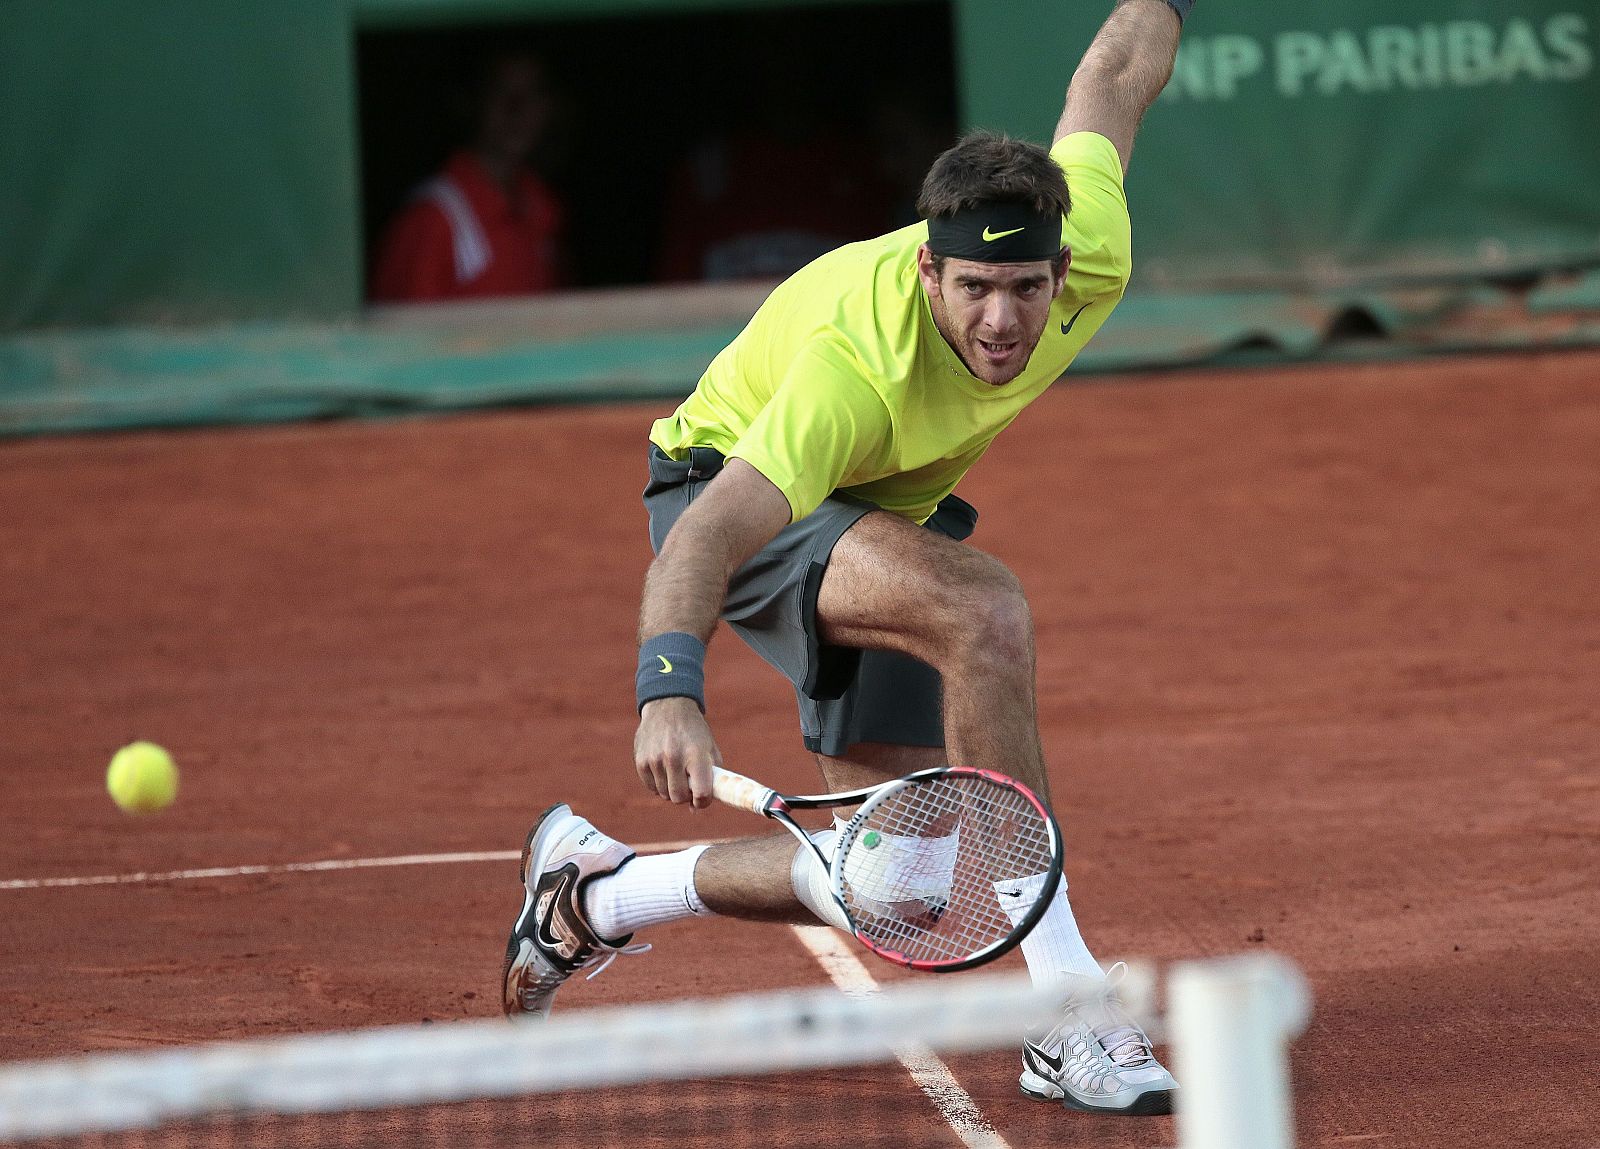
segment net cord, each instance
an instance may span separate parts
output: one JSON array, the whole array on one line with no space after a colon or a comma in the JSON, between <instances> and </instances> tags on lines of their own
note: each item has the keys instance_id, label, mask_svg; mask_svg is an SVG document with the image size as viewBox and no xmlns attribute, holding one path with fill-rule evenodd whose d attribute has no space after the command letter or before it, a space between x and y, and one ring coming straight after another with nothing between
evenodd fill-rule
<instances>
[{"instance_id":1,"label":"net cord","mask_svg":"<svg viewBox=\"0 0 1600 1149\"><path fill-rule=\"evenodd\" d=\"M211 1045L154 1053L106 1054L0 1068L0 1141L141 1128L219 1114L256 1113L285 1114L375 1109L660 1080L679 1080L887 1061L906 1046L953 1052L1005 1047L1062 1000L1016 975L990 975L949 983L904 985L863 999L823 989L580 1011L520 1024L490 1021L395 1027Z\"/></svg>"}]
</instances>

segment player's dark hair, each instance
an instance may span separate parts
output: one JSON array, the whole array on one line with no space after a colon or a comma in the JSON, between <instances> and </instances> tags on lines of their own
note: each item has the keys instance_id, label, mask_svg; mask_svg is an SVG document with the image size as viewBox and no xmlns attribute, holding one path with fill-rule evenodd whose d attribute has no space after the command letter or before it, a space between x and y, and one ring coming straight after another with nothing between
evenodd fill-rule
<instances>
[{"instance_id":1,"label":"player's dark hair","mask_svg":"<svg viewBox=\"0 0 1600 1149\"><path fill-rule=\"evenodd\" d=\"M966 135L937 158L924 179L916 208L921 218L947 217L988 204L1003 202L1023 204L1036 213L1064 217L1070 209L1070 197L1064 174L1042 146L994 132L980 131Z\"/></svg>"}]
</instances>

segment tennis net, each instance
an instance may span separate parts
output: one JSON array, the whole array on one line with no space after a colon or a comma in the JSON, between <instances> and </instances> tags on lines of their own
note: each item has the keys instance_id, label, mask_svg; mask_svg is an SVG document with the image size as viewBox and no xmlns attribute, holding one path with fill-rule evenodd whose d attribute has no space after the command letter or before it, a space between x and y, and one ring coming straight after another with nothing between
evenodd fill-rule
<instances>
[{"instance_id":1,"label":"tennis net","mask_svg":"<svg viewBox=\"0 0 1600 1149\"><path fill-rule=\"evenodd\" d=\"M560 1013L543 1022L482 1021L384 1028L0 1066L0 1142L45 1146L443 1146L700 1147L745 1145L915 1149L919 1146L1005 1146L1004 1140L946 1071L940 1056L1006 1049L1000 1075L1014 1075L1020 1033L1056 1005L1017 976L976 976L900 983L876 994L850 996L831 988Z\"/></svg>"}]
</instances>

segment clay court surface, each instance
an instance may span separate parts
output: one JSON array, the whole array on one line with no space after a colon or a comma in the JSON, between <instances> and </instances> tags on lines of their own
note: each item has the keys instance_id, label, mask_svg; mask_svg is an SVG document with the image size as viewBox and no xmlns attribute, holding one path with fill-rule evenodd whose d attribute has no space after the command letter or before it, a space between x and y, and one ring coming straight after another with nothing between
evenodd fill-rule
<instances>
[{"instance_id":1,"label":"clay court surface","mask_svg":"<svg viewBox=\"0 0 1600 1149\"><path fill-rule=\"evenodd\" d=\"M1020 573L1037 613L1042 720L1077 913L1099 954L1176 959L1271 947L1301 964L1315 989L1315 1019L1293 1054L1303 1146L1592 1147L1600 1137L1600 765L1600 352L1138 377L1058 388L1026 413L961 487L984 515L974 540ZM630 768L634 613L648 552L639 500L646 428L665 403L375 422L93 436L0 443L0 683L0 880L515 848L545 805L566 799L615 836L641 844L752 831L747 814L670 808L641 789ZM7 1059L496 1013L505 928L520 901L515 862L482 862L73 888L0 889L0 1057ZM824 973L787 928L716 921L658 930L655 952L563 990L565 1008L825 982ZM710 710L728 762L783 788L814 789L786 686L728 635L713 645ZM1171 1119L1095 1119L1018 1098L1012 1053L956 1060L957 1076L1014 1146L1170 1146ZM134 737L164 742L185 770L178 805L151 819L121 816L102 791L105 760ZM843 1091L875 1089L918 1136L939 1136L939 1119L897 1070L812 1081L804 1103L825 1107ZM754 1106L762 1094L745 1087L723 1103Z\"/></svg>"}]
</instances>

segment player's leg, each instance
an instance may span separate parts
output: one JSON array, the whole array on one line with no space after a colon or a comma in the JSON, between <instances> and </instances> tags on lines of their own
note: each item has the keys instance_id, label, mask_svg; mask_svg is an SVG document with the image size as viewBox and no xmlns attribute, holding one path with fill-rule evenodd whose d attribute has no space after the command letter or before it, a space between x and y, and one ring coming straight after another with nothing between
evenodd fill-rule
<instances>
[{"instance_id":1,"label":"player's leg","mask_svg":"<svg viewBox=\"0 0 1600 1149\"><path fill-rule=\"evenodd\" d=\"M789 834L698 846L667 854L639 856L562 803L545 812L528 835L522 861L523 907L510 933L503 972L503 1007L507 1015L548 1015L558 988L576 972L601 966L619 953L640 952L650 947L633 945L635 932L680 919L724 914L757 920L816 922L794 890L795 858L804 851Z\"/></svg>"},{"instance_id":2,"label":"player's leg","mask_svg":"<svg viewBox=\"0 0 1600 1149\"><path fill-rule=\"evenodd\" d=\"M918 660L895 652L865 651L850 689L834 701L801 700L802 724L830 791L878 784L912 772L944 764L945 689L937 672ZM1100 977L1102 971L1084 941L1067 897L1067 883L1063 879L1045 915L1021 944L1035 983L1049 986L1073 976ZM925 843L924 874L939 874L938 859L951 853L936 839Z\"/></svg>"},{"instance_id":3,"label":"player's leg","mask_svg":"<svg viewBox=\"0 0 1600 1149\"><path fill-rule=\"evenodd\" d=\"M787 834L697 846L670 854L639 857L563 805L548 812L530 834L523 865L524 907L508 943L505 1000L507 1013L547 1013L556 989L573 972L595 965L628 947L635 932L686 917L718 914L754 920L844 924L831 895L826 868ZM836 698L821 703L799 693L802 726L830 791L872 786L942 762L938 676L923 664L886 652L870 652L849 662L852 672ZM838 829L829 826L812 834L825 855L830 855ZM789 660L798 668L820 657L814 639ZM789 627L792 635L815 627ZM767 595L780 601L802 596Z\"/></svg>"},{"instance_id":4,"label":"player's leg","mask_svg":"<svg viewBox=\"0 0 1600 1149\"><path fill-rule=\"evenodd\" d=\"M701 845L670 854L635 858L586 884L581 901L586 921L601 939L625 938L638 930L690 916L712 914L762 921L813 923L819 918L837 925L826 875L817 865L814 855L800 847L789 833ZM829 792L874 786L917 770L944 764L943 750L875 744L856 745L846 757L816 756ZM830 854L834 832L824 828L812 836Z\"/></svg>"},{"instance_id":5,"label":"player's leg","mask_svg":"<svg viewBox=\"0 0 1600 1149\"><path fill-rule=\"evenodd\" d=\"M672 862L679 854L639 859L590 887L585 902L591 922L602 936L618 936L686 914L672 910L697 903L710 913L752 920L813 924L818 918L839 925L826 874L809 851L800 848L789 833L717 843L699 849L691 873L682 873ZM942 749L861 743L844 756L817 755L828 793L876 785L918 770L944 764ZM812 837L829 854L836 830L821 829ZM652 901L660 908L647 918Z\"/></svg>"},{"instance_id":6,"label":"player's leg","mask_svg":"<svg viewBox=\"0 0 1600 1149\"><path fill-rule=\"evenodd\" d=\"M947 758L941 746L908 746L876 741L853 743L839 755L815 754L816 761L828 792L837 792L879 785L918 771L946 765Z\"/></svg>"},{"instance_id":7,"label":"player's leg","mask_svg":"<svg viewBox=\"0 0 1600 1149\"><path fill-rule=\"evenodd\" d=\"M935 668L943 678L943 733L949 760L1010 775L1049 798L1038 733L1032 619L1019 582L1000 561L969 546L884 512L865 515L835 544L816 599L817 626L825 641L835 646L887 649L907 654Z\"/></svg>"},{"instance_id":8,"label":"player's leg","mask_svg":"<svg viewBox=\"0 0 1600 1149\"><path fill-rule=\"evenodd\" d=\"M857 682L842 700L815 704L807 726L820 732L813 748L838 752L818 757L830 789L864 785L941 763L945 736L992 758L950 757L1012 774L1046 793L1035 721L1031 625L1016 580L986 556L928 530L901 531L887 515L862 518L836 545L818 594L818 627L827 638L879 642L888 629L875 616L896 611L918 615L916 624L892 631L894 644L934 658L945 652L945 678L911 657L872 649L862 656ZM1020 945L1035 984L1074 987L1074 1001L1025 1036L1020 1087L1030 1096L1092 1111L1138 1114L1169 1112L1176 1083L1155 1057L1148 1038L1115 1000L1115 978L1107 979L1080 934L1063 876L1046 912ZM912 855L921 873L938 875L942 843L931 839ZM964 693L953 674L987 685ZM871 741L844 746L856 737L914 744L894 747ZM997 652L1009 665L994 665ZM985 729L1010 722L1011 729ZM977 624L962 616L977 613Z\"/></svg>"},{"instance_id":9,"label":"player's leg","mask_svg":"<svg viewBox=\"0 0 1600 1149\"><path fill-rule=\"evenodd\" d=\"M700 857L694 877L697 892L708 908L718 914L752 920L815 924L816 918L796 895L791 874L798 854L811 855L788 832L769 837L745 839L713 845Z\"/></svg>"}]
</instances>

